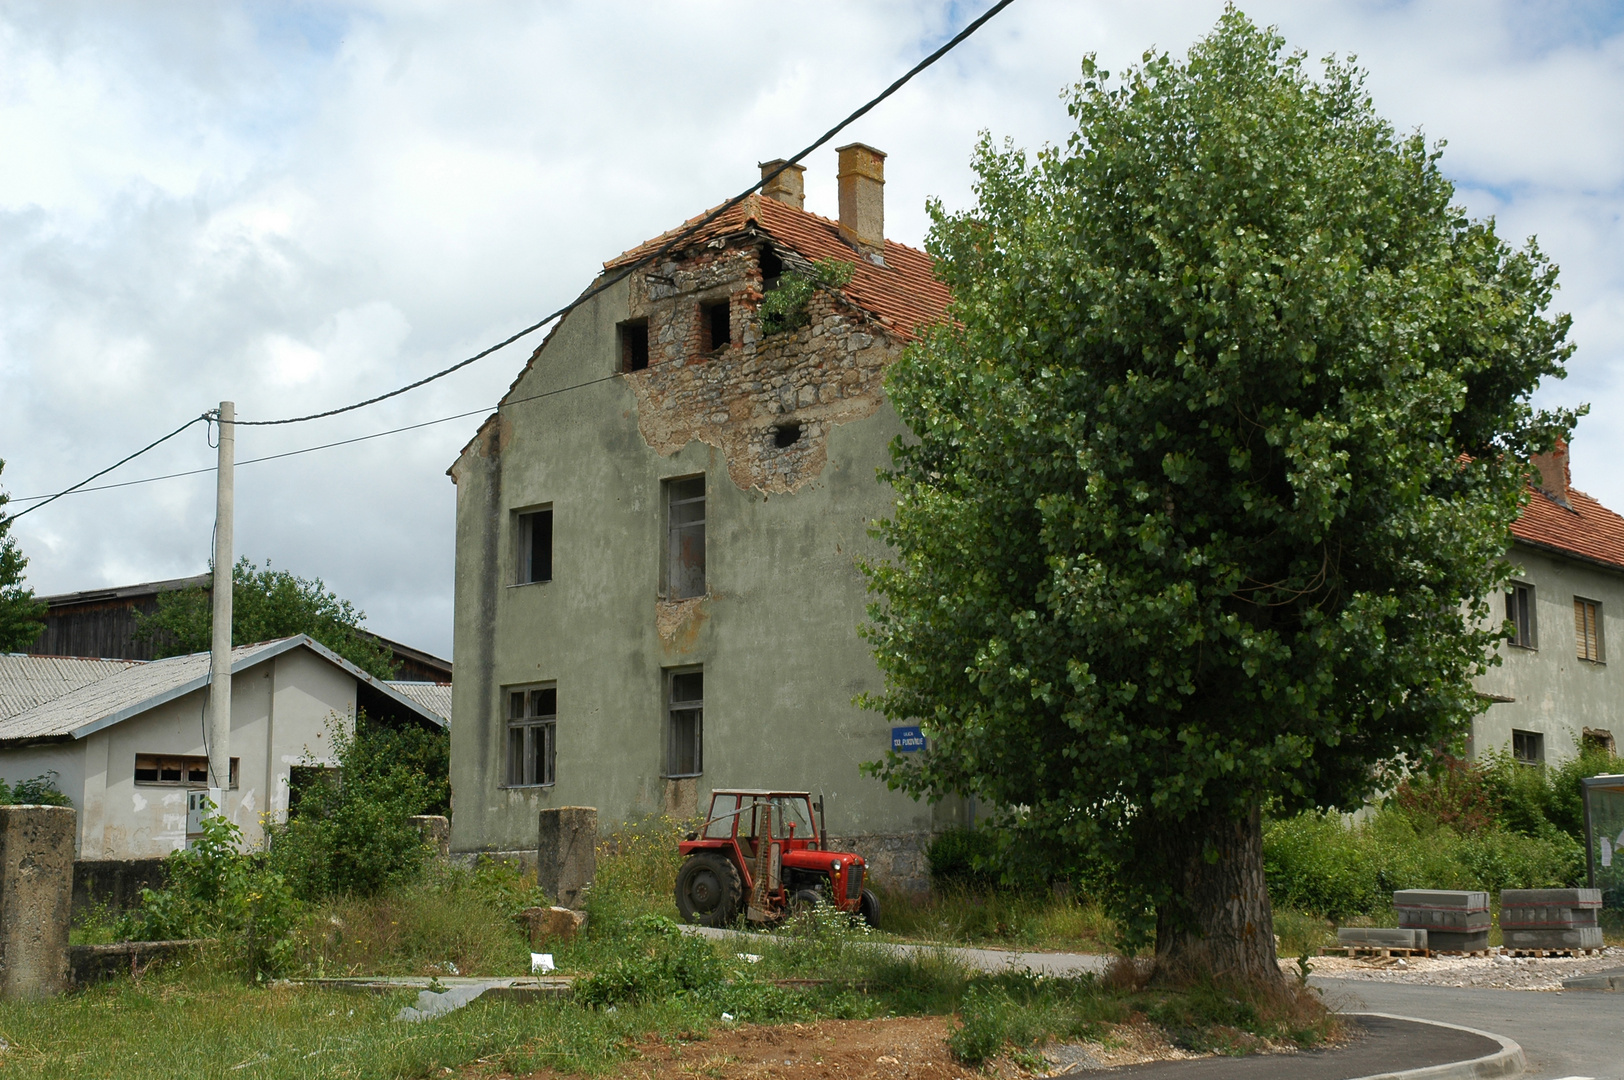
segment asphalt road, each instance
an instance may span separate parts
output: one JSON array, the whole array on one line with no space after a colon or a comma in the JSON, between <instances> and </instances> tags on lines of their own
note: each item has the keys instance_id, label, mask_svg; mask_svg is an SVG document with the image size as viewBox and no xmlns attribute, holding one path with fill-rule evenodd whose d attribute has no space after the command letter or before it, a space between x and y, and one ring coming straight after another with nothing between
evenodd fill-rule
<instances>
[{"instance_id":1,"label":"asphalt road","mask_svg":"<svg viewBox=\"0 0 1624 1080\"><path fill-rule=\"evenodd\" d=\"M1540 992L1436 987L1313 978L1311 983L1323 989L1326 1002L1335 1009L1351 1011L1365 1010L1431 1019L1497 1033L1518 1041L1526 1054L1529 1080L1581 1077L1597 1080L1624 1080L1624 994L1592 991Z\"/></svg>"}]
</instances>

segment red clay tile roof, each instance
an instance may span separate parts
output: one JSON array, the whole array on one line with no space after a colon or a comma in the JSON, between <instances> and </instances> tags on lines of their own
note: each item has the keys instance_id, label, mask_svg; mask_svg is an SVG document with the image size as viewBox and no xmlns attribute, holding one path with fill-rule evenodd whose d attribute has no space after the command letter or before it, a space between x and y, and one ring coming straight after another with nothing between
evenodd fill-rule
<instances>
[{"instance_id":1,"label":"red clay tile roof","mask_svg":"<svg viewBox=\"0 0 1624 1080\"><path fill-rule=\"evenodd\" d=\"M753 195L697 232L689 244L699 244L716 237L737 233L752 222L776 240L809 259L834 259L855 264L852 280L841 290L850 300L872 314L904 340L912 338L918 329L942 320L950 297L949 289L933 276L933 259L922 251L886 240L883 255L886 266L875 265L841 238L836 222L761 195ZM650 255L695 221L695 217L678 229L670 230L603 264L610 271L638 258Z\"/></svg>"},{"instance_id":2,"label":"red clay tile roof","mask_svg":"<svg viewBox=\"0 0 1624 1080\"><path fill-rule=\"evenodd\" d=\"M1528 504L1510 529L1515 539L1538 547L1555 550L1612 566L1624 570L1624 518L1603 506L1592 497L1570 487L1566 493L1573 510L1566 509L1544 494L1531 488Z\"/></svg>"}]
</instances>

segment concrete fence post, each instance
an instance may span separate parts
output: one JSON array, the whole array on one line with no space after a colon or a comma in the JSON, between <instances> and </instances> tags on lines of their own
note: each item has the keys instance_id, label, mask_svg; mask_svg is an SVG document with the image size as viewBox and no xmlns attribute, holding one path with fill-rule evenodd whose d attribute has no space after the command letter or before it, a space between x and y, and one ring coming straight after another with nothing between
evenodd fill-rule
<instances>
[{"instance_id":1,"label":"concrete fence post","mask_svg":"<svg viewBox=\"0 0 1624 1080\"><path fill-rule=\"evenodd\" d=\"M595 848L598 836L597 810L590 807L559 807L540 810L539 822L537 883L544 893L566 908L576 908L595 875Z\"/></svg>"},{"instance_id":2,"label":"concrete fence post","mask_svg":"<svg viewBox=\"0 0 1624 1080\"><path fill-rule=\"evenodd\" d=\"M0 806L0 1000L33 1000L65 993L69 984L69 950L76 811L68 807L33 805Z\"/></svg>"}]
</instances>

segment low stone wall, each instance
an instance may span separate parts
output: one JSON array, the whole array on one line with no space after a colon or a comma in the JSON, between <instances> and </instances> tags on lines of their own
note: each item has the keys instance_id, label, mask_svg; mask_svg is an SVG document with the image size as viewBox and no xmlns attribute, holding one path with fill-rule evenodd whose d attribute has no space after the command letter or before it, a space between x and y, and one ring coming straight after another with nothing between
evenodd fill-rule
<instances>
[{"instance_id":1,"label":"low stone wall","mask_svg":"<svg viewBox=\"0 0 1624 1080\"><path fill-rule=\"evenodd\" d=\"M926 852L933 836L927 833L903 833L899 834L867 834L845 837L831 837L828 847L832 850L850 851L863 856L868 866L868 880L892 890L921 894L930 892L930 880Z\"/></svg>"},{"instance_id":2,"label":"low stone wall","mask_svg":"<svg viewBox=\"0 0 1624 1080\"><path fill-rule=\"evenodd\" d=\"M120 975L139 975L158 963L182 958L207 942L203 939L149 942L125 942L113 944L70 946L68 951L70 983L77 988Z\"/></svg>"},{"instance_id":3,"label":"low stone wall","mask_svg":"<svg viewBox=\"0 0 1624 1080\"><path fill-rule=\"evenodd\" d=\"M471 870L483 858L507 864L521 874L532 874L536 873L538 852L536 848L515 850L451 851L447 857L447 862Z\"/></svg>"},{"instance_id":4,"label":"low stone wall","mask_svg":"<svg viewBox=\"0 0 1624 1080\"><path fill-rule=\"evenodd\" d=\"M131 860L76 860L73 865L72 907L75 918L98 905L113 911L127 911L138 905L142 888L160 889L167 884L167 875L162 858Z\"/></svg>"}]
</instances>

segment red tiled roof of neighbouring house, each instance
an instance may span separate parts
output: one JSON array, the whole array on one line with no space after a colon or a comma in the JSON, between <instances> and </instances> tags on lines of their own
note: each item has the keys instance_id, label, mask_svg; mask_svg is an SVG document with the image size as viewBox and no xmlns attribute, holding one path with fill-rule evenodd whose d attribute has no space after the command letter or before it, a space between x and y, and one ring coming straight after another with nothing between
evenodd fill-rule
<instances>
[{"instance_id":1,"label":"red tiled roof of neighbouring house","mask_svg":"<svg viewBox=\"0 0 1624 1080\"><path fill-rule=\"evenodd\" d=\"M1572 510L1565 508L1543 492L1531 488L1528 503L1510 529L1515 539L1536 546L1578 556L1624 570L1624 518L1603 506L1591 496L1570 487L1565 493Z\"/></svg>"},{"instance_id":2,"label":"red tiled roof of neighbouring house","mask_svg":"<svg viewBox=\"0 0 1624 1080\"><path fill-rule=\"evenodd\" d=\"M919 329L943 320L950 297L948 287L933 276L933 259L925 252L887 240L883 252L884 266L876 265L841 238L838 223L765 196L752 195L699 230L685 245L699 245L714 238L739 232L751 221L775 239L810 260L831 259L855 264L852 280L841 290L848 299L872 314L904 340L914 337ZM653 254L703 215L627 251L603 265L608 271Z\"/></svg>"}]
</instances>

